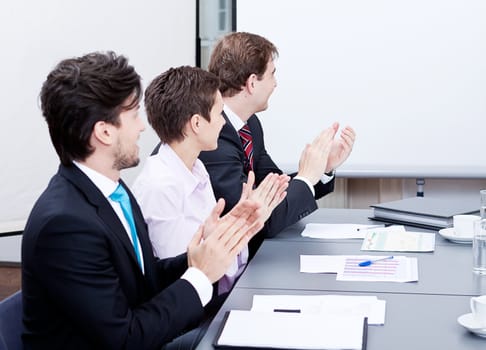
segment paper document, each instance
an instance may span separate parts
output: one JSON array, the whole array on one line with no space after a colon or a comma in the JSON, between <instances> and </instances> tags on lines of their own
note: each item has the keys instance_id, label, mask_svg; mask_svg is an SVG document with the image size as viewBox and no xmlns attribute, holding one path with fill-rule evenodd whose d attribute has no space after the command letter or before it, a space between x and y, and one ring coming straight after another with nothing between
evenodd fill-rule
<instances>
[{"instance_id":1,"label":"paper document","mask_svg":"<svg viewBox=\"0 0 486 350\"><path fill-rule=\"evenodd\" d=\"M307 314L275 312L271 313L263 313L251 311L233 310L229 314L219 337L216 341L217 346L255 347L262 348L301 349L363 349L366 342L366 319L354 316L342 317Z\"/></svg>"},{"instance_id":2,"label":"paper document","mask_svg":"<svg viewBox=\"0 0 486 350\"><path fill-rule=\"evenodd\" d=\"M367 230L361 249L361 250L380 251L420 252L432 252L435 248L435 234L433 233L414 232L406 231L403 226L392 226L390 227Z\"/></svg>"},{"instance_id":3,"label":"paper document","mask_svg":"<svg viewBox=\"0 0 486 350\"><path fill-rule=\"evenodd\" d=\"M385 258L385 256L351 256L346 258L341 270L338 271L336 280L343 281L378 281L382 282L386 281L393 282L407 282L418 281L418 274L417 259L403 256L395 256L391 259L380 260L367 266L361 266L358 264L368 260L373 261L381 258Z\"/></svg>"},{"instance_id":4,"label":"paper document","mask_svg":"<svg viewBox=\"0 0 486 350\"><path fill-rule=\"evenodd\" d=\"M373 261L377 259L387 258L387 256L353 255L300 255L300 271L306 273L337 273L337 280L344 281L375 281L406 282L418 281L418 266L417 259L403 256L393 256L393 258L379 261L372 263L367 266L359 266L360 263L367 261Z\"/></svg>"},{"instance_id":5,"label":"paper document","mask_svg":"<svg viewBox=\"0 0 486 350\"><path fill-rule=\"evenodd\" d=\"M360 239L364 238L367 229L378 226L376 225L348 224L329 224L307 223L301 235L305 237L324 239Z\"/></svg>"},{"instance_id":6,"label":"paper document","mask_svg":"<svg viewBox=\"0 0 486 350\"><path fill-rule=\"evenodd\" d=\"M345 260L346 255L300 255L300 272L309 273L336 273L341 270Z\"/></svg>"},{"instance_id":7,"label":"paper document","mask_svg":"<svg viewBox=\"0 0 486 350\"><path fill-rule=\"evenodd\" d=\"M380 300L375 296L330 295L254 295L253 300L253 305L251 311L260 312L275 312L275 310L279 310L291 312L299 312L303 314L317 314L341 316L353 316L368 317L368 325L383 325L385 322L385 310L386 300Z\"/></svg>"}]
</instances>

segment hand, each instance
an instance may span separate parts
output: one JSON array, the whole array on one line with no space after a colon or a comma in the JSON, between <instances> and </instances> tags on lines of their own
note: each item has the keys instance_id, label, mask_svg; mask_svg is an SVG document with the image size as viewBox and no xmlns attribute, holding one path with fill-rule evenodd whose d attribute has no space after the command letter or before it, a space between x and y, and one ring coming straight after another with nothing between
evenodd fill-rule
<instances>
[{"instance_id":1,"label":"hand","mask_svg":"<svg viewBox=\"0 0 486 350\"><path fill-rule=\"evenodd\" d=\"M250 199L260 204L260 208L256 212L259 217L258 219L263 225L270 216L275 207L281 203L285 197L287 193L286 191L290 177L284 174L280 175L272 173L269 173L256 189L252 190L248 195ZM253 172L250 172L249 177L253 175Z\"/></svg>"},{"instance_id":2,"label":"hand","mask_svg":"<svg viewBox=\"0 0 486 350\"><path fill-rule=\"evenodd\" d=\"M239 202L223 217L231 216L237 218L241 218L245 219L249 227L248 234L252 236L260 230L263 226L264 222L261 221L261 214L258 210L262 205L262 204L253 199L248 198L252 192L252 188L254 183L254 176L253 172L250 172L247 183L243 183L242 194ZM220 216L224 209L225 203L224 199L220 198L216 205L204 223L203 238L207 238L217 227L220 220Z\"/></svg>"},{"instance_id":3,"label":"hand","mask_svg":"<svg viewBox=\"0 0 486 350\"><path fill-rule=\"evenodd\" d=\"M326 169L326 173L336 169L348 158L352 150L354 143L356 135L354 130L350 126L346 126L341 132L340 138L333 140L327 163ZM333 123L337 130L339 125L338 123Z\"/></svg>"},{"instance_id":4,"label":"hand","mask_svg":"<svg viewBox=\"0 0 486 350\"><path fill-rule=\"evenodd\" d=\"M314 140L311 144L306 145L302 153L299 163L299 170L297 175L308 179L315 186L327 168L328 160L332 145L333 139L337 130L336 124L324 130Z\"/></svg>"},{"instance_id":5,"label":"hand","mask_svg":"<svg viewBox=\"0 0 486 350\"><path fill-rule=\"evenodd\" d=\"M208 217L206 219L203 225L203 238L206 239L208 235L214 231L217 227L218 221L219 223L220 216L224 209L225 204L225 200L221 197L217 202L215 206Z\"/></svg>"},{"instance_id":6,"label":"hand","mask_svg":"<svg viewBox=\"0 0 486 350\"><path fill-rule=\"evenodd\" d=\"M208 278L213 283L219 280L228 269L233 262L237 255L248 243L249 239L248 232L249 228L246 223L246 219L227 215L219 220L214 230L207 238L203 239L203 226L201 226L192 239L188 247L188 266L195 267L202 271Z\"/></svg>"}]
</instances>

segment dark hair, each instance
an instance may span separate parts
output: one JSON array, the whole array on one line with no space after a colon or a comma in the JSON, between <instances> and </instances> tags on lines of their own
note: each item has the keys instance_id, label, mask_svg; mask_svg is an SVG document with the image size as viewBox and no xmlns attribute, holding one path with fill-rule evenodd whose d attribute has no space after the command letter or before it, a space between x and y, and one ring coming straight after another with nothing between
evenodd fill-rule
<instances>
[{"instance_id":1,"label":"dark hair","mask_svg":"<svg viewBox=\"0 0 486 350\"><path fill-rule=\"evenodd\" d=\"M202 69L194 67L182 66L183 67L172 68L156 77L147 88L145 92L145 106L149 123L155 131L162 142L166 143L183 140L184 136L184 128L187 123L194 114L198 114L210 122L210 112L215 102L216 95L219 87L219 80L217 76Z\"/></svg>"},{"instance_id":2,"label":"dark hair","mask_svg":"<svg viewBox=\"0 0 486 350\"><path fill-rule=\"evenodd\" d=\"M63 60L49 74L41 89L40 96L42 111L48 126L51 139L62 164L70 165L73 160L84 160L94 151L89 143L94 125L99 121L104 121L119 126L119 115L122 111L132 109L139 103L142 94L140 77L124 56L118 56L113 52L102 53L96 52L80 57Z\"/></svg>"},{"instance_id":3,"label":"dark hair","mask_svg":"<svg viewBox=\"0 0 486 350\"><path fill-rule=\"evenodd\" d=\"M208 70L218 76L221 81L220 91L224 97L230 97L235 95L240 92L251 74L256 74L259 80L261 79L267 67L269 60L278 57L278 51L274 44L265 38L259 35L243 32L229 33L219 41L213 51L210 60Z\"/></svg>"}]
</instances>

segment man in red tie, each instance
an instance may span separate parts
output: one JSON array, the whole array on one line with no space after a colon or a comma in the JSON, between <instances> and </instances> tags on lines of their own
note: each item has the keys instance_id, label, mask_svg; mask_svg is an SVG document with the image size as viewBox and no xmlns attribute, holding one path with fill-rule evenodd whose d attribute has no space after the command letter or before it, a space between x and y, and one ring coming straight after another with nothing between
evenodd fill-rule
<instances>
[{"instance_id":1,"label":"man in red tie","mask_svg":"<svg viewBox=\"0 0 486 350\"><path fill-rule=\"evenodd\" d=\"M210 60L209 71L219 76L221 83L220 89L224 103L224 115L226 122L220 133L217 150L201 153L200 157L209 172L216 198L224 198L227 204L225 210L230 210L239 200L241 183L245 182L249 169L255 172L255 184L258 185L269 172L282 173L265 149L262 127L258 118L255 114L268 109L268 101L276 86L274 59L278 56L277 48L268 40L258 35L238 32L225 36L215 47ZM287 196L281 204L275 208L262 231L250 241L250 256L254 255L264 237L273 237L286 227L296 222L317 209L316 200L333 191L334 185L334 170L344 162L350 154L355 140L355 131L350 127L345 127L337 138L338 122L323 130L302 152L297 173L293 174L287 190Z\"/></svg>"}]
</instances>

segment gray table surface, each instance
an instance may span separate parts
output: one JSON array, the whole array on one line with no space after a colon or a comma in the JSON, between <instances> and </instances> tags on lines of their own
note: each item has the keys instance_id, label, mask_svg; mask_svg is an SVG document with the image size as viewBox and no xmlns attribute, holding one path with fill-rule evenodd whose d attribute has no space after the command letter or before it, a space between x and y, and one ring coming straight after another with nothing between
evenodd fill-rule
<instances>
[{"instance_id":1,"label":"gray table surface","mask_svg":"<svg viewBox=\"0 0 486 350\"><path fill-rule=\"evenodd\" d=\"M350 243L311 241L266 240L237 283L237 287L253 288L291 289L339 291L383 292L404 293L432 294L473 296L486 293L486 276L478 276L472 272L472 246L459 244L451 245L437 245L435 251L431 253L392 253L396 255L401 255L418 258L418 282L401 283L393 282L374 282L336 281L336 274L313 274L300 272L300 255L390 255L386 252L369 252L360 250L361 242L357 241Z\"/></svg>"},{"instance_id":2,"label":"gray table surface","mask_svg":"<svg viewBox=\"0 0 486 350\"><path fill-rule=\"evenodd\" d=\"M472 249L470 245L452 243L437 235L435 252L429 253L404 253L399 255L414 256L418 258L419 281L407 283L383 282L360 282L336 281L336 274L309 274L300 272L300 254L388 255L386 252L360 252L361 240L320 240L302 237L301 233L306 223L313 222L340 223L376 223L367 219L371 214L371 210L320 209L300 222L284 230L278 237L266 240L239 280L222 308L213 321L197 349L213 349L212 345L225 311L233 309L251 309L252 295L259 294L330 294L375 295L387 301L385 326L369 326L368 350L389 349L486 349L486 340L470 333L457 323L457 318L461 315L470 312L469 301L471 296L486 294L486 277L472 274ZM416 228L407 227L408 230L435 232Z\"/></svg>"},{"instance_id":3,"label":"gray table surface","mask_svg":"<svg viewBox=\"0 0 486 350\"><path fill-rule=\"evenodd\" d=\"M247 310L251 309L253 294L296 294L300 295L313 294L340 294L363 295L376 295L379 299L386 300L386 311L385 326L369 326L368 331L367 350L443 349L452 350L486 349L486 339L477 336L469 332L457 322L457 317L469 312L469 297L460 296L374 293L346 293L340 292L332 293L314 292L298 290L289 290L255 289L235 288L211 324L207 332L196 349L198 350L215 349L212 345L215 339L225 312L234 309L240 309Z\"/></svg>"},{"instance_id":4,"label":"gray table surface","mask_svg":"<svg viewBox=\"0 0 486 350\"><path fill-rule=\"evenodd\" d=\"M325 223L348 224L369 224L367 225L383 224L383 222L376 221L369 219L373 213L371 209L319 209L295 224L285 229L274 238L271 240L287 240L310 241L316 241L316 239L300 236L307 223ZM457 243L453 243L442 237L441 235L437 234L436 237L436 245L457 245ZM417 227L405 226L407 231L438 233L438 230L431 230ZM327 241L352 242L355 240L329 240Z\"/></svg>"}]
</instances>

